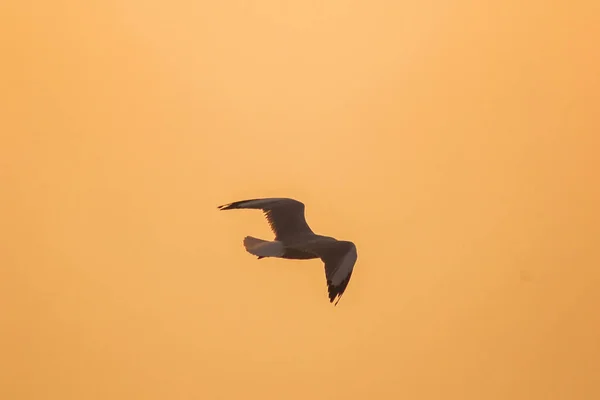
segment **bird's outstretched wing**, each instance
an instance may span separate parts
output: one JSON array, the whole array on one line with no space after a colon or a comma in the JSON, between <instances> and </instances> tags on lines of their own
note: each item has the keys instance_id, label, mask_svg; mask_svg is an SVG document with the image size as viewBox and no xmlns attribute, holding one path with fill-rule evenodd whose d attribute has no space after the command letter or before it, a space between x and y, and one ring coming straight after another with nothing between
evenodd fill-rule
<instances>
[{"instance_id":1,"label":"bird's outstretched wing","mask_svg":"<svg viewBox=\"0 0 600 400\"><path fill-rule=\"evenodd\" d=\"M318 255L324 263L325 272L328 289L329 299L332 304L337 297L335 304L336 306L347 287L357 260L357 251L354 243L347 241L328 241L323 245L314 246L312 252Z\"/></svg>"},{"instance_id":2,"label":"bird's outstretched wing","mask_svg":"<svg viewBox=\"0 0 600 400\"><path fill-rule=\"evenodd\" d=\"M270 226L275 235L275 240L282 240L303 234L314 234L305 219L305 207L303 203L290 198L263 198L261 199L252 199L239 201L219 206L219 210L242 209L259 209L263 211Z\"/></svg>"}]
</instances>

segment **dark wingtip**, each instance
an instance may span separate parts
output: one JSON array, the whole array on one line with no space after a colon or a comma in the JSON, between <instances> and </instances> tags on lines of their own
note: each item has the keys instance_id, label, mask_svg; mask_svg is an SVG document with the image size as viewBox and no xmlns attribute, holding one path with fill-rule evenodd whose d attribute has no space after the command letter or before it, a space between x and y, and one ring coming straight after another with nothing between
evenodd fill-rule
<instances>
[{"instance_id":1,"label":"dark wingtip","mask_svg":"<svg viewBox=\"0 0 600 400\"><path fill-rule=\"evenodd\" d=\"M332 303L335 307L339 301L341 297L341 293L339 292L338 288L334 287L331 281L327 281L328 291L328 295L330 303ZM336 300L335 302L336 298L337 296L337 302Z\"/></svg>"},{"instance_id":2,"label":"dark wingtip","mask_svg":"<svg viewBox=\"0 0 600 400\"><path fill-rule=\"evenodd\" d=\"M335 294L332 296L330 296L330 303L333 304L334 308L338 304L342 296L341 294ZM336 298L337 296L337 300Z\"/></svg>"},{"instance_id":3,"label":"dark wingtip","mask_svg":"<svg viewBox=\"0 0 600 400\"><path fill-rule=\"evenodd\" d=\"M247 200L243 201L237 201L229 203L219 206L217 207L221 210L224 210L235 209L239 208L239 205L247 201Z\"/></svg>"},{"instance_id":4,"label":"dark wingtip","mask_svg":"<svg viewBox=\"0 0 600 400\"><path fill-rule=\"evenodd\" d=\"M351 274L346 277L346 278L339 286L334 286L330 280L327 281L329 301L336 307L347 288L350 278ZM336 299L337 296L337 301Z\"/></svg>"}]
</instances>

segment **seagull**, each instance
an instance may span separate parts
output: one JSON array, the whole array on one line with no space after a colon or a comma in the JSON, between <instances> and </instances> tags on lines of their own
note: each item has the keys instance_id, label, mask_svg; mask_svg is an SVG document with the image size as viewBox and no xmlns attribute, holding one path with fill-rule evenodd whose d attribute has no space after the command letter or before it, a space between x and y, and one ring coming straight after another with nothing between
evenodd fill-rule
<instances>
[{"instance_id":1,"label":"seagull","mask_svg":"<svg viewBox=\"0 0 600 400\"><path fill-rule=\"evenodd\" d=\"M258 209L262 210L275 236L274 241L268 241L250 236L246 236L243 241L246 251L260 259L268 257L301 260L314 259L318 258L323 260L330 304L335 301L334 307L338 303L348 284L357 258L357 251L354 243L316 234L311 230L304 217L305 206L302 202L289 198L261 198L238 201L218 206L218 210L245 209Z\"/></svg>"}]
</instances>

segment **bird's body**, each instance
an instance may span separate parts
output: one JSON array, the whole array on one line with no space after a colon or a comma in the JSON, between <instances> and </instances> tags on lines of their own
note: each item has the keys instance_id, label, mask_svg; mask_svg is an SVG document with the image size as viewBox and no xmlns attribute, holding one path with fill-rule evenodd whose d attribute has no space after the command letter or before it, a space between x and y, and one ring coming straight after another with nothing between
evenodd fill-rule
<instances>
[{"instance_id":1,"label":"bird's body","mask_svg":"<svg viewBox=\"0 0 600 400\"><path fill-rule=\"evenodd\" d=\"M351 242L338 240L332 237L315 234L306 222L304 214L305 205L297 200L286 198L264 198L239 201L219 206L219 210L242 209L259 209L263 211L275 236L273 242L248 236L244 238L244 245L247 251L261 259L267 257L302 260L319 258L324 262L330 302L334 301L337 297L336 305L347 286L357 259L357 253L355 245Z\"/></svg>"}]
</instances>

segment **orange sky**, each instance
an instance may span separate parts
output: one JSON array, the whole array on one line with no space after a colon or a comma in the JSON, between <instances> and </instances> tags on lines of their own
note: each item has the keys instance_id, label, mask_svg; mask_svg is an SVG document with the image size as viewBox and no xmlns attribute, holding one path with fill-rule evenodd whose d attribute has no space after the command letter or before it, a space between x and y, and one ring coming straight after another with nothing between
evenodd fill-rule
<instances>
[{"instance_id":1,"label":"orange sky","mask_svg":"<svg viewBox=\"0 0 600 400\"><path fill-rule=\"evenodd\" d=\"M599 22L597 2L340 1L60 1L13 4L0 6L3 54L1 107L0 185L0 399L360 399L589 400L600 398L600 184L600 127ZM308 221L316 232L356 242L359 256L349 287L336 308L329 303L321 261L257 260L242 249L243 236L273 237L259 211L218 211L215 206L244 198L290 196L306 203Z\"/></svg>"}]
</instances>

